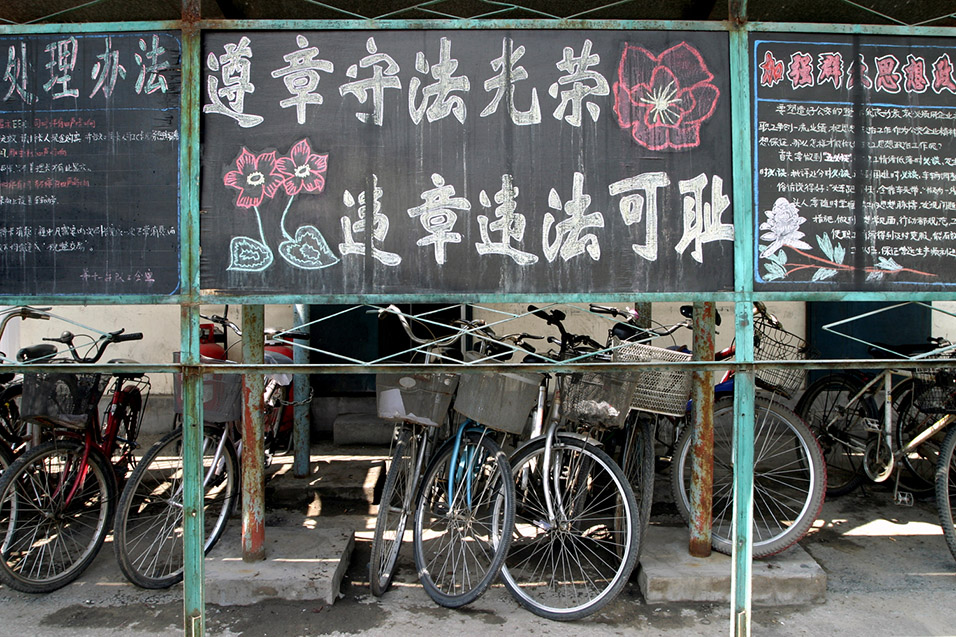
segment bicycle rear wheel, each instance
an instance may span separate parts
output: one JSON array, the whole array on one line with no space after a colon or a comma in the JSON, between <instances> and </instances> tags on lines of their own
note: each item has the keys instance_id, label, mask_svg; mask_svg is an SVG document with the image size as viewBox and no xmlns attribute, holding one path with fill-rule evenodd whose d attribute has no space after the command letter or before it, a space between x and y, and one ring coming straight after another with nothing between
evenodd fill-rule
<instances>
[{"instance_id":1,"label":"bicycle rear wheel","mask_svg":"<svg viewBox=\"0 0 956 637\"><path fill-rule=\"evenodd\" d=\"M757 397L755 405L753 488L753 557L765 557L779 553L802 539L814 522L822 507L827 475L820 446L807 426L790 410L763 397ZM730 554L732 549L733 504L733 482L734 406L732 396L716 401L714 408L714 458L712 547L719 552ZM690 524L690 498L692 429L683 432L675 454L672 481L674 498L682 517Z\"/></svg>"},{"instance_id":2,"label":"bicycle rear wheel","mask_svg":"<svg viewBox=\"0 0 956 637\"><path fill-rule=\"evenodd\" d=\"M0 529L5 529L0 560L0 581L14 589L31 593L52 592L75 580L93 561L101 547L109 528L115 502L116 483L112 468L99 450L94 448L87 451L84 443L75 440L59 439L38 446L26 452L0 476L0 520Z\"/></svg>"},{"instance_id":3,"label":"bicycle rear wheel","mask_svg":"<svg viewBox=\"0 0 956 637\"><path fill-rule=\"evenodd\" d=\"M129 581L143 588L165 588L182 581L184 568L183 540L184 528L183 490L183 432L181 428L166 435L148 450L131 475L121 495L114 525L114 551L122 571ZM234 446L224 435L223 429L206 424L202 448L204 539L204 552L208 553L221 537L238 499L239 481L239 464Z\"/></svg>"},{"instance_id":4,"label":"bicycle rear wheel","mask_svg":"<svg viewBox=\"0 0 956 637\"><path fill-rule=\"evenodd\" d=\"M396 570L397 560L407 523L413 507L417 478L415 474L418 448L418 439L409 428L402 428L395 446L382 492L372 544L369 566L369 580L371 592L376 596L381 596L388 588Z\"/></svg>"},{"instance_id":5,"label":"bicycle rear wheel","mask_svg":"<svg viewBox=\"0 0 956 637\"><path fill-rule=\"evenodd\" d=\"M909 452L901 455L900 460L903 470L899 477L901 487L919 497L924 497L934 493L936 472L939 462L939 453L944 433L938 433ZM897 384L894 389L893 406L896 422L894 430L896 449L903 449L914 438L935 423L943 414L924 414L918 407L916 399L917 384L911 379L906 379Z\"/></svg>"},{"instance_id":6,"label":"bicycle rear wheel","mask_svg":"<svg viewBox=\"0 0 956 637\"><path fill-rule=\"evenodd\" d=\"M0 444L6 443L15 456L22 450L27 431L27 422L20 420L20 405L23 388L22 383L14 382L4 387L0 393Z\"/></svg>"},{"instance_id":7,"label":"bicycle rear wheel","mask_svg":"<svg viewBox=\"0 0 956 637\"><path fill-rule=\"evenodd\" d=\"M945 540L952 555L956 560L956 517L954 517L954 505L956 505L956 427L951 427L942 444L939 459L935 482L935 491L938 513Z\"/></svg>"},{"instance_id":8,"label":"bicycle rear wheel","mask_svg":"<svg viewBox=\"0 0 956 637\"><path fill-rule=\"evenodd\" d=\"M798 401L795 412L810 428L821 446L827 467L827 480L826 495L837 496L852 492L867 480L863 466L864 452L870 435L865 426L865 419L876 420L878 410L867 396L850 405L850 401L865 385L855 376L843 373L827 374L810 385Z\"/></svg>"},{"instance_id":9,"label":"bicycle rear wheel","mask_svg":"<svg viewBox=\"0 0 956 637\"><path fill-rule=\"evenodd\" d=\"M512 470L516 487L516 506L513 542L502 571L502 578L507 588L521 605L539 616L555 620L576 620L595 613L615 598L625 585L637 563L640 541L638 506L623 471L596 445L573 435L558 433L553 442L550 472L545 464L546 439L542 436L522 446L514 453ZM543 488L546 480L550 483L556 518L550 519Z\"/></svg>"},{"instance_id":10,"label":"bicycle rear wheel","mask_svg":"<svg viewBox=\"0 0 956 637\"><path fill-rule=\"evenodd\" d=\"M414 555L421 582L429 596L441 606L456 608L470 603L482 595L499 573L509 546L514 515L514 486L508 459L486 431L464 433L455 458L454 436L438 450L425 473L415 512L414 539Z\"/></svg>"},{"instance_id":11,"label":"bicycle rear wheel","mask_svg":"<svg viewBox=\"0 0 956 637\"><path fill-rule=\"evenodd\" d=\"M655 466L656 462L655 443L657 415L633 411L629 414L625 440L620 466L633 490L637 504L638 516L640 524L640 537L644 537L649 523L653 501L653 492L655 480ZM638 561L644 544L640 542L638 548Z\"/></svg>"}]
</instances>

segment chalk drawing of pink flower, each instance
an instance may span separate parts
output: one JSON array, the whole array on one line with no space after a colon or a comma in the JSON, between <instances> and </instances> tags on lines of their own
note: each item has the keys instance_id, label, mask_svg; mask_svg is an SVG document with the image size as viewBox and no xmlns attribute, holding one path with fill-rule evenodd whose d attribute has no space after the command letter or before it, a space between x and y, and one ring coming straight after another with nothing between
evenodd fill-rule
<instances>
[{"instance_id":1,"label":"chalk drawing of pink flower","mask_svg":"<svg viewBox=\"0 0 956 637\"><path fill-rule=\"evenodd\" d=\"M813 249L810 245L802 240L805 234L798 229L807 220L799 215L799 210L797 206L785 198L781 197L776 200L771 210L766 211L767 221L759 225L760 230L767 231L759 237L772 242L759 253L762 258L773 254L782 247L786 246L798 249Z\"/></svg>"},{"instance_id":2,"label":"chalk drawing of pink flower","mask_svg":"<svg viewBox=\"0 0 956 637\"><path fill-rule=\"evenodd\" d=\"M292 147L288 156L280 157L276 163L277 169L284 179L283 185L287 194L293 196L304 190L309 193L318 193L324 189L328 155L313 153L310 145L307 139L302 139Z\"/></svg>"},{"instance_id":3,"label":"chalk drawing of pink flower","mask_svg":"<svg viewBox=\"0 0 956 637\"><path fill-rule=\"evenodd\" d=\"M650 150L693 148L700 145L700 127L715 112L720 92L712 82L714 78L699 51L688 43L682 42L657 55L639 46L626 45L619 64L618 78L613 87L615 98L614 108L619 125L630 132L634 140Z\"/></svg>"},{"instance_id":4,"label":"chalk drawing of pink flower","mask_svg":"<svg viewBox=\"0 0 956 637\"><path fill-rule=\"evenodd\" d=\"M244 147L235 161L236 169L225 173L224 182L226 186L239 190L236 205L243 208L256 208L267 198L272 198L285 179L276 169L276 152L272 151L256 155Z\"/></svg>"}]
</instances>

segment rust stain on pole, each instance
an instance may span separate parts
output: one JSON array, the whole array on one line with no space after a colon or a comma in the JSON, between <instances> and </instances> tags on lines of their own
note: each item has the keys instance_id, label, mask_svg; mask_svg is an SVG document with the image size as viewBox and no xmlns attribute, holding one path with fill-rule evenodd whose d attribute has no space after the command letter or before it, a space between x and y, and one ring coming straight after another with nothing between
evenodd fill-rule
<instances>
[{"instance_id":1,"label":"rust stain on pole","mask_svg":"<svg viewBox=\"0 0 956 637\"><path fill-rule=\"evenodd\" d=\"M265 560L264 485L265 468L262 412L263 374L246 374L243 381L242 479L242 559L248 562ZM242 339L243 359L245 364L262 364L264 354L264 311L262 305L244 305L242 313Z\"/></svg>"},{"instance_id":2,"label":"rust stain on pole","mask_svg":"<svg viewBox=\"0 0 956 637\"><path fill-rule=\"evenodd\" d=\"M712 372L705 371L692 373L693 431L691 458L692 467L690 499L691 522L689 552L693 557L708 557L711 553L712 506L713 494L713 448L714 444L713 423L713 391ZM715 348L714 341L715 304L710 302L696 302L694 306L693 331L693 354L695 360L713 360Z\"/></svg>"}]
</instances>

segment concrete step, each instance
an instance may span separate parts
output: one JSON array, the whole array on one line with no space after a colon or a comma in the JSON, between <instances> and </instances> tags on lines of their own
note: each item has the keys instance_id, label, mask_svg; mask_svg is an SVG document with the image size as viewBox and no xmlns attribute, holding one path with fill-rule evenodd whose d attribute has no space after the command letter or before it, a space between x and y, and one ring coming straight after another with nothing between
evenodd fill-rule
<instances>
[{"instance_id":1,"label":"concrete step","mask_svg":"<svg viewBox=\"0 0 956 637\"><path fill-rule=\"evenodd\" d=\"M675 527L651 525L645 535L639 575L639 584L647 603L684 602L729 602L731 593L731 575L733 563L730 557L716 552L706 558L695 558L688 554L689 532L685 527ZM825 602L827 579L826 573L803 548L796 544L779 555L754 561L752 567L752 601L756 605L797 604Z\"/></svg>"},{"instance_id":2,"label":"concrete step","mask_svg":"<svg viewBox=\"0 0 956 637\"><path fill-rule=\"evenodd\" d=\"M346 413L337 416L333 422L333 442L337 445L382 445L387 446L391 440L395 424L381 419L376 414L364 413Z\"/></svg>"},{"instance_id":3,"label":"concrete step","mask_svg":"<svg viewBox=\"0 0 956 637\"><path fill-rule=\"evenodd\" d=\"M309 600L332 604L339 596L343 577L347 569L354 545L354 530L351 525L344 525L333 517L318 519L301 516L298 524L277 525L267 520L264 545L266 558L262 561L246 562L242 560L241 525L240 520L233 520L224 535L205 560L205 599L209 603L225 606L249 605L268 599Z\"/></svg>"}]
</instances>

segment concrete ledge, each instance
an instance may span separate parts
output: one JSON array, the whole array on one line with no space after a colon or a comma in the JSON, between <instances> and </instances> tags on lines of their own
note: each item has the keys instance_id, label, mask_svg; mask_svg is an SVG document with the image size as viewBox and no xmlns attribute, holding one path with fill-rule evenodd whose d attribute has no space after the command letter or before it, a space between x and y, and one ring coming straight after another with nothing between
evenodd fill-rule
<instances>
[{"instance_id":1,"label":"concrete ledge","mask_svg":"<svg viewBox=\"0 0 956 637\"><path fill-rule=\"evenodd\" d=\"M208 603L224 606L250 605L266 599L303 600L318 600L330 605L338 598L342 579L346 571L354 544L353 528L334 527L309 529L300 527L267 527L265 533L266 559L259 562L245 563L241 557L241 525L237 523L229 526L224 536L207 557L205 563L205 598Z\"/></svg>"},{"instance_id":2,"label":"concrete ledge","mask_svg":"<svg viewBox=\"0 0 956 637\"><path fill-rule=\"evenodd\" d=\"M714 552L709 558L693 558L688 553L689 532L686 528L651 526L646 534L639 574L639 586L648 603L677 602L730 602L732 562L731 557ZM825 602L827 578L826 574L807 552L797 545L776 556L753 561L752 571L752 601L756 605L799 604Z\"/></svg>"}]
</instances>

